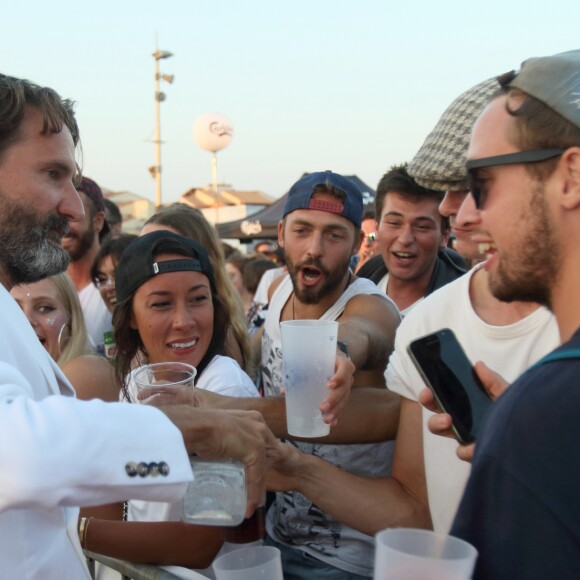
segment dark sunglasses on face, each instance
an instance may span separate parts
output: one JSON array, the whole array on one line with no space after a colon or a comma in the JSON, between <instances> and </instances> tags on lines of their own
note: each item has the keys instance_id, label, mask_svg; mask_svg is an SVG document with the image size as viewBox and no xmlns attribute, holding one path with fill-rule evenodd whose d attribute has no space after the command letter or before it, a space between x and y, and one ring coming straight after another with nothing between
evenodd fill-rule
<instances>
[{"instance_id":1,"label":"dark sunglasses on face","mask_svg":"<svg viewBox=\"0 0 580 580\"><path fill-rule=\"evenodd\" d=\"M377 232L372 232L370 233L365 235L365 240L366 238L369 242L373 242L376 241L377 237Z\"/></svg>"},{"instance_id":2,"label":"dark sunglasses on face","mask_svg":"<svg viewBox=\"0 0 580 580\"><path fill-rule=\"evenodd\" d=\"M508 154L476 159L467 161L466 166L470 191L474 198L477 209L483 209L487 199L487 193L485 184L486 178L480 176L479 173L481 169L503 165L525 164L542 162L562 155L566 149L558 148L545 149L526 151L522 151Z\"/></svg>"}]
</instances>

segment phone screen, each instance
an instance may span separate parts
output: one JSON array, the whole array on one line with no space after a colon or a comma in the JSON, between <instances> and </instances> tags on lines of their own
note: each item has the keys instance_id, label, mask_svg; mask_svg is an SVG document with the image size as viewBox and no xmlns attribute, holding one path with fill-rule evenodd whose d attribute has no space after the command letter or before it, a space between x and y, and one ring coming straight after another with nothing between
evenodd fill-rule
<instances>
[{"instance_id":1,"label":"phone screen","mask_svg":"<svg viewBox=\"0 0 580 580\"><path fill-rule=\"evenodd\" d=\"M449 329L444 329L412 341L408 347L409 354L426 383L432 390L441 408L451 416L455 433L460 442L469 443L475 441L485 415L492 402L491 398L483 386L453 332Z\"/></svg>"}]
</instances>

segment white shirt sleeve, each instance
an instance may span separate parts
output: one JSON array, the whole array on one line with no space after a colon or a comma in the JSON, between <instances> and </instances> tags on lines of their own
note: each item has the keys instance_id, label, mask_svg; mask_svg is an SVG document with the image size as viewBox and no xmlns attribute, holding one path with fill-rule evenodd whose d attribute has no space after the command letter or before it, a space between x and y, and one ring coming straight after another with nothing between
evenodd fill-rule
<instances>
[{"instance_id":1,"label":"white shirt sleeve","mask_svg":"<svg viewBox=\"0 0 580 580\"><path fill-rule=\"evenodd\" d=\"M97 505L136 497L164 501L177 501L183 494L192 475L181 433L161 411L151 407L98 401L83 401L55 394L38 401L31 398L32 387L14 366L0 362L0 471L0 511L12 508ZM145 463L151 473L135 474L133 468ZM167 465L161 470L169 473L163 475L148 467L153 463Z\"/></svg>"}]
</instances>

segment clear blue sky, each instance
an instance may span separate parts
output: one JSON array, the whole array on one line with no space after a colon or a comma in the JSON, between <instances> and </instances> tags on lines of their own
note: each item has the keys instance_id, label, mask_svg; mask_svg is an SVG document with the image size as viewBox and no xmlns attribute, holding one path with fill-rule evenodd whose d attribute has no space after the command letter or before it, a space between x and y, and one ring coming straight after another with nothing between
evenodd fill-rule
<instances>
[{"instance_id":1,"label":"clear blue sky","mask_svg":"<svg viewBox=\"0 0 580 580\"><path fill-rule=\"evenodd\" d=\"M230 146L218 154L218 179L240 189L258 189L279 198L304 171L329 170L357 175L373 188L390 165L410 159L450 101L475 83L519 66L525 58L579 48L580 1L564 0L555 3L533 0L472 2L468 1L320 0L234 0L82 1L58 0L54 2L15 1L4 12L1 38L2 72L54 87L60 94L76 101L83 145L85 174L112 190L129 190L154 199L156 185L146 169L155 163L153 139L154 133L154 58L156 30L160 49L172 52L175 57L161 61L161 72L175 74L175 82L161 87L168 97L161 107L163 150L163 202L173 201L191 187L211 182L210 154L198 148L191 135L194 119L205 111L218 111L228 116L235 130Z\"/></svg>"}]
</instances>

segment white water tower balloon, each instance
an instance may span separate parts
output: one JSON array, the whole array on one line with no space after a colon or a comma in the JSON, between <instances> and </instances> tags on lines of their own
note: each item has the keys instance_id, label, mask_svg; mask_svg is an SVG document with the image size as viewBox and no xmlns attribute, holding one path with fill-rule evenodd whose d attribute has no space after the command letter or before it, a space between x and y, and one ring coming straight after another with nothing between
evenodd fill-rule
<instances>
[{"instance_id":1,"label":"white water tower balloon","mask_svg":"<svg viewBox=\"0 0 580 580\"><path fill-rule=\"evenodd\" d=\"M223 114L212 112L208 112L203 114L196 119L193 126L193 136L198 146L212 154L212 174L213 188L215 199L215 224L219 223L219 209L220 202L218 192L217 163L217 157L216 153L229 145L233 135L233 129L229 120Z\"/></svg>"},{"instance_id":2,"label":"white water tower balloon","mask_svg":"<svg viewBox=\"0 0 580 580\"><path fill-rule=\"evenodd\" d=\"M193 132L194 138L198 146L207 151L214 153L223 149L229 145L232 139L233 133L232 125L228 119L223 114L209 112L201 115L195 120L193 127Z\"/></svg>"}]
</instances>

